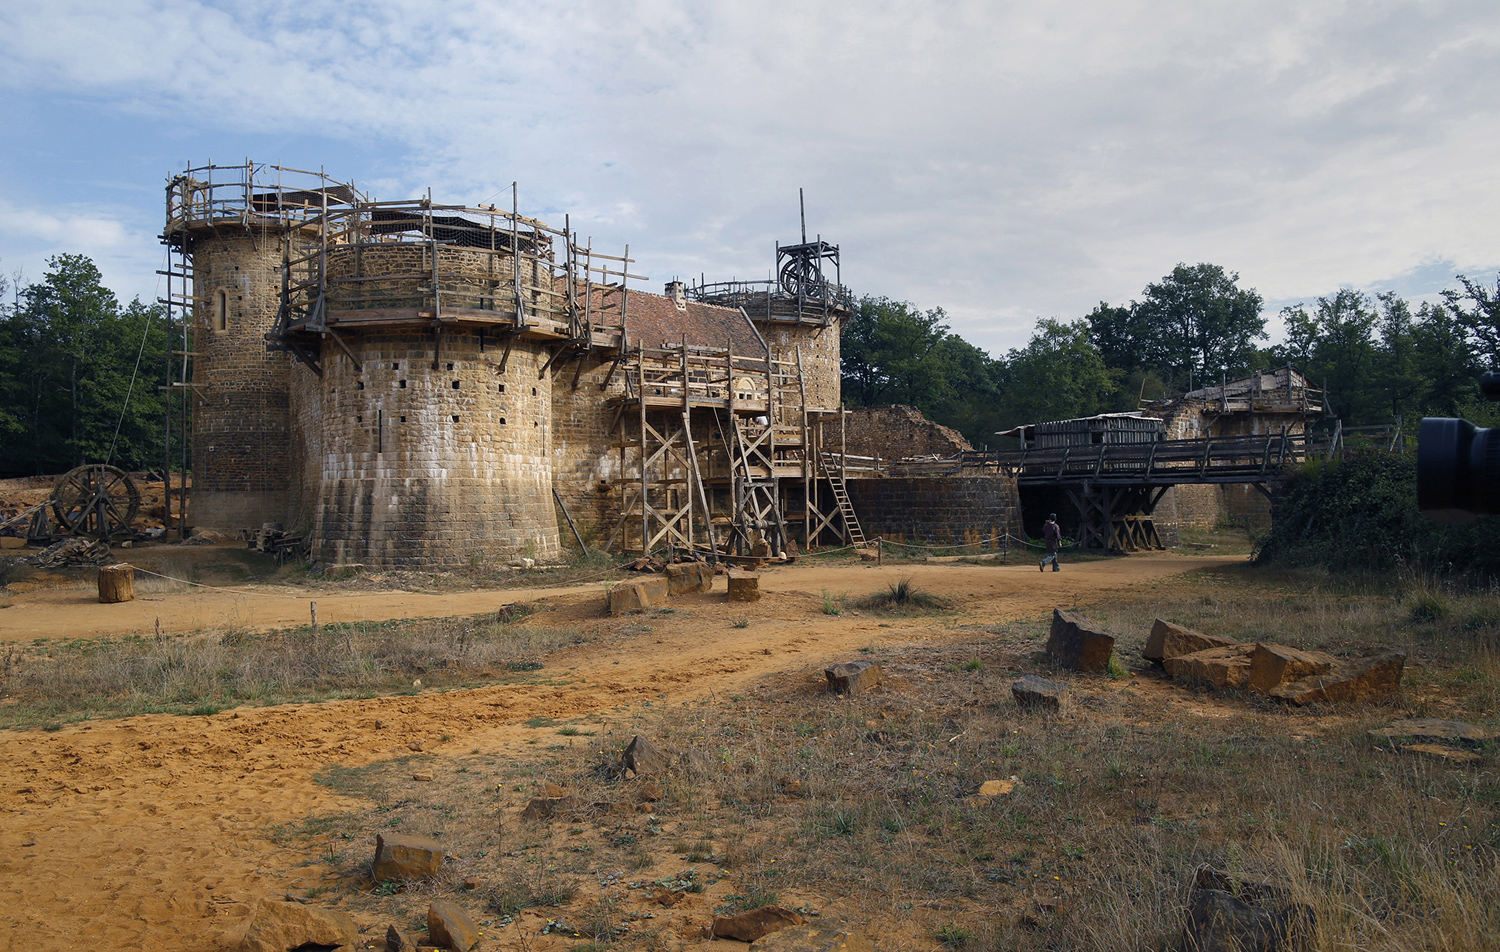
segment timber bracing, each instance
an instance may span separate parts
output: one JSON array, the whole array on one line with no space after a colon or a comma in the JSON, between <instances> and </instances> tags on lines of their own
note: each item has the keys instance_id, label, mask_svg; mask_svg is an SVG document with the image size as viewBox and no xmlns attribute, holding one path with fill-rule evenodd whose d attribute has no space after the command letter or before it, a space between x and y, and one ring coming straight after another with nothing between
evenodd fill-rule
<instances>
[{"instance_id":1,"label":"timber bracing","mask_svg":"<svg viewBox=\"0 0 1500 952\"><path fill-rule=\"evenodd\" d=\"M821 444L810 422L800 361L735 354L731 348L693 347L686 344L664 348L635 347L620 361L627 391L611 401L618 405L616 439L625 489L620 513L607 547L646 553L667 549L699 552L711 556L779 557L788 551L788 542L799 541L804 545L830 533L847 542L853 520L839 517L850 510L846 500L829 500L819 486Z\"/></svg>"},{"instance_id":2,"label":"timber bracing","mask_svg":"<svg viewBox=\"0 0 1500 952\"><path fill-rule=\"evenodd\" d=\"M1014 475L1019 486L1054 486L1063 490L1080 513L1079 542L1085 548L1119 551L1163 547L1154 523L1154 509L1170 486L1196 484L1249 484L1268 496L1285 480L1289 467L1321 453L1321 446L1307 433L1290 434L1284 429L1267 435L1052 447L991 454L998 466Z\"/></svg>"}]
</instances>

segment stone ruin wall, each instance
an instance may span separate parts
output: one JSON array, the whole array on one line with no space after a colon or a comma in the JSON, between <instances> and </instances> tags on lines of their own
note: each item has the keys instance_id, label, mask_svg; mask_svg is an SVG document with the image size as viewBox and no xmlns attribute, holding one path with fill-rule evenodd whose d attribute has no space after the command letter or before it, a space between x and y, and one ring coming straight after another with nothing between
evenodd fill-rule
<instances>
[{"instance_id":1,"label":"stone ruin wall","mask_svg":"<svg viewBox=\"0 0 1500 952\"><path fill-rule=\"evenodd\" d=\"M194 295L193 430L191 459L194 481L189 517L196 526L232 530L284 519L293 469L288 413L288 384L291 361L287 354L267 351L264 335L273 328L280 301L281 242L274 232L241 233L199 238L193 244ZM216 318L221 292L227 308L227 328L219 331Z\"/></svg>"},{"instance_id":2,"label":"stone ruin wall","mask_svg":"<svg viewBox=\"0 0 1500 952\"><path fill-rule=\"evenodd\" d=\"M887 406L854 408L850 411L844 424L847 433L848 451L851 455L877 457L888 460L927 455L950 456L974 449L957 430L928 420L914 407L902 405ZM835 419L824 424L824 446L837 446L839 422Z\"/></svg>"},{"instance_id":3,"label":"stone ruin wall","mask_svg":"<svg viewBox=\"0 0 1500 952\"><path fill-rule=\"evenodd\" d=\"M433 370L434 336L424 332L361 335L347 341L362 365L360 372L343 352L325 344L323 378L302 367L293 379L293 403L302 458L299 512L310 513L314 557L336 563L451 567L525 556L550 560L561 552L551 486L551 378L537 376L549 353L540 346L517 340L503 373L498 369L503 349L490 344L482 350L478 334L445 332L437 369Z\"/></svg>"}]
</instances>

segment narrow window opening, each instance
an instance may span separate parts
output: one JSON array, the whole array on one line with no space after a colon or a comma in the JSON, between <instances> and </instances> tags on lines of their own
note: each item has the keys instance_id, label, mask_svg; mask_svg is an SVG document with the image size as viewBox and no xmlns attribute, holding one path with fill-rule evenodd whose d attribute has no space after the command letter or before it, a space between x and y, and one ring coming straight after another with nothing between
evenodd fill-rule
<instances>
[{"instance_id":1,"label":"narrow window opening","mask_svg":"<svg viewBox=\"0 0 1500 952\"><path fill-rule=\"evenodd\" d=\"M226 331L228 323L228 296L227 291L221 289L216 292L214 308L214 328L218 331Z\"/></svg>"}]
</instances>

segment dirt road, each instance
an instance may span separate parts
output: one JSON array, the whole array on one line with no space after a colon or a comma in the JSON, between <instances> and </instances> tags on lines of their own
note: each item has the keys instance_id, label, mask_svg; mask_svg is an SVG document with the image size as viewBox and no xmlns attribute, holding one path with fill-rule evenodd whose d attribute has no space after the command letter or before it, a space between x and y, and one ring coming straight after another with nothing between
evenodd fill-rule
<instances>
[{"instance_id":1,"label":"dirt road","mask_svg":"<svg viewBox=\"0 0 1500 952\"><path fill-rule=\"evenodd\" d=\"M78 724L52 733L0 732L0 952L92 948L215 949L222 934L249 914L256 900L316 886L321 871L267 840L267 828L340 807L340 800L312 780L326 766L361 764L407 752L414 741L437 753L480 749L524 756L522 721L532 717L618 716L614 709L661 697L674 702L726 690L770 673L816 670L858 647L945 638L954 616L897 622L870 616L822 614L822 593L865 595L903 577L959 603L958 624L979 625L1038 614L1077 596L1135 589L1182 572L1241 559L1161 555L1069 565L1062 573L1039 573L1030 565L787 566L763 573L763 601L747 606L725 604L722 592L682 598L675 614L654 619L647 633L623 618L604 638L549 660L548 670L567 670L566 682L511 685L449 693L229 711L209 717L153 716ZM303 622L308 595L280 599L218 590L164 595L158 601L101 607L90 591L65 589L18 594L0 614L0 638L70 637L148 631L158 614L168 632L232 624L261 628ZM603 587L595 583L562 589L487 591L432 596L401 592L318 596L320 620L346 620L476 614L516 600L543 598L548 609L527 622L564 625L600 619Z\"/></svg>"}]
</instances>

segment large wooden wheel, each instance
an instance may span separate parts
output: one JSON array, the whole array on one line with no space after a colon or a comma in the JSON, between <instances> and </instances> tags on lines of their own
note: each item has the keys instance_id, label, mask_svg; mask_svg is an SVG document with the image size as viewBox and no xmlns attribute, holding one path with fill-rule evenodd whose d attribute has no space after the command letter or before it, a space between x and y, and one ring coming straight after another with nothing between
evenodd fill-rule
<instances>
[{"instance_id":1,"label":"large wooden wheel","mask_svg":"<svg viewBox=\"0 0 1500 952\"><path fill-rule=\"evenodd\" d=\"M90 464L73 469L61 477L55 487L50 502L52 510L58 521L72 534L108 539L111 534L128 529L140 509L140 492L128 474L116 467L100 464Z\"/></svg>"}]
</instances>

